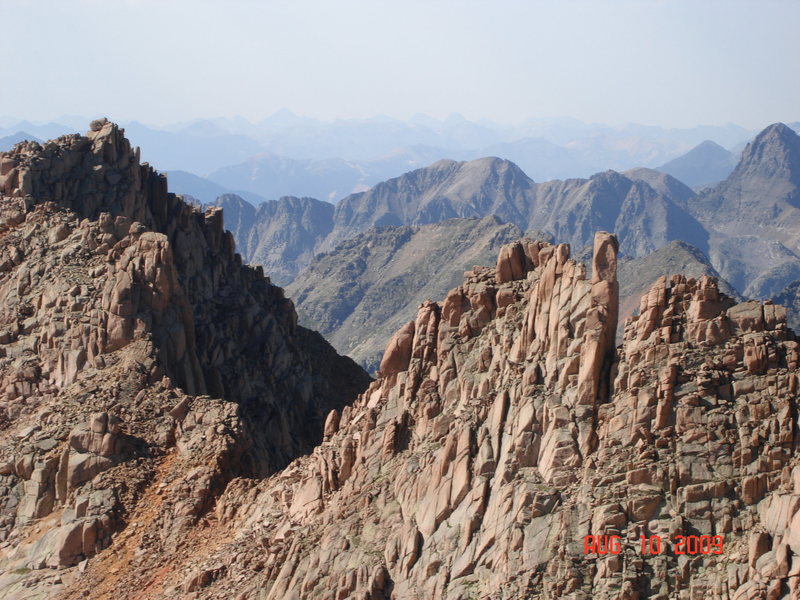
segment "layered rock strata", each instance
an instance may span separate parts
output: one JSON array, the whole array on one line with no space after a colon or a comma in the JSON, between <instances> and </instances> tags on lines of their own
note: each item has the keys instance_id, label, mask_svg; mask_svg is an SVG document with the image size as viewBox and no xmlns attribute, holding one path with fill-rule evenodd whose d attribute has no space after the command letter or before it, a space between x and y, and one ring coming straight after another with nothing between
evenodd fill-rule
<instances>
[{"instance_id":1,"label":"layered rock strata","mask_svg":"<svg viewBox=\"0 0 800 600\"><path fill-rule=\"evenodd\" d=\"M528 598L777 598L800 592L800 464L795 456L798 385L798 343L786 325L783 307L755 302L736 303L720 293L713 278L661 277L642 299L639 314L626 320L623 345L613 348L617 309L616 240L603 232L596 236L591 278L582 265L570 260L568 246L525 241L504 247L495 268L475 268L441 303L425 302L388 344L379 378L350 406L327 415L323 444L268 480L234 479L218 501L201 550L167 556L154 543L120 575L106 579L116 562L101 555L73 588L72 598L91 588L106 598L123 589L147 589L142 598ZM676 554L677 535L722 536L721 554ZM586 552L586 536L620 536L619 553ZM661 554L642 554L639 538L659 535L664 542Z\"/></svg>"}]
</instances>

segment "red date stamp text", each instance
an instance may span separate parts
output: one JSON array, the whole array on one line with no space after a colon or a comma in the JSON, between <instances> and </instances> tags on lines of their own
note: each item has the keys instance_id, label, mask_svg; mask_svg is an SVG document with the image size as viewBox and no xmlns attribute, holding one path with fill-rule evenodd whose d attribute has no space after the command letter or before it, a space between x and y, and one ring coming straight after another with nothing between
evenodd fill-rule
<instances>
[{"instance_id":1,"label":"red date stamp text","mask_svg":"<svg viewBox=\"0 0 800 600\"><path fill-rule=\"evenodd\" d=\"M695 535L676 535L671 543L672 553L676 555L722 554L724 550L724 541L723 536ZM595 554L601 555L618 554L624 549L621 537L616 535L606 535L600 536L586 535L584 539L584 555ZM658 535L651 536L640 536L639 550L642 555L656 555L661 554L667 550L669 540L664 540Z\"/></svg>"}]
</instances>

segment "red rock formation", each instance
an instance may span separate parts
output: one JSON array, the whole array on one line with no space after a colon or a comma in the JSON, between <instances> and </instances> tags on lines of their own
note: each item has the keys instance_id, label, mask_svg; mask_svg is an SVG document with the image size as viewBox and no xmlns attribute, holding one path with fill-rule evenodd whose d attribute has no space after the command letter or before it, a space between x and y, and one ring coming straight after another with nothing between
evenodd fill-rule
<instances>
[{"instance_id":1,"label":"red rock formation","mask_svg":"<svg viewBox=\"0 0 800 600\"><path fill-rule=\"evenodd\" d=\"M641 313L626 322L624 343L615 355L612 347L618 301L615 282L616 244L612 235L597 234L591 280L563 246L516 246L500 254L506 259L524 247L526 271L500 284L495 276L505 268L477 269L439 305L427 302L390 345L386 356L398 357L391 374L375 381L354 405L329 416L325 443L269 480L233 480L217 505L218 529L234 535L232 542L218 541L201 556L189 553L170 563L169 573L147 597L168 597L173 589L190 590L204 599L262 594L264 598L679 597L758 597L796 590L800 579L793 568L800 493L794 443L798 348L780 307L751 303L737 305L720 295L711 279L661 278L643 300ZM676 555L675 535L723 535L722 554ZM584 554L584 535L620 535L619 555ZM641 555L641 536L660 535L667 550L659 555ZM141 568L154 569L164 560L158 554ZM128 583L141 580L128 572Z\"/></svg>"},{"instance_id":2,"label":"red rock formation","mask_svg":"<svg viewBox=\"0 0 800 600\"><path fill-rule=\"evenodd\" d=\"M380 366L380 374L385 377L407 370L410 362L415 329L414 321L410 321L405 325L390 340Z\"/></svg>"},{"instance_id":3,"label":"red rock formation","mask_svg":"<svg viewBox=\"0 0 800 600\"><path fill-rule=\"evenodd\" d=\"M4 504L2 515L14 511L13 542L2 547L3 582L14 592L58 576L63 598L417 598L775 598L800 596L800 462L796 455L799 348L781 307L753 302L737 303L721 295L713 279L660 278L643 298L639 314L625 321L623 345L614 349L618 304L615 237L597 233L591 278L566 247L524 241L502 249L496 268L475 268L441 303L426 302L388 345L381 376L349 406L328 412L322 445L268 478L224 477L227 468L257 456L265 439L248 431L255 424L237 404L179 393L158 369L165 362L183 380L232 391L247 389L256 373L247 362L229 364L212 386L211 359L235 329L230 325L213 334L215 320L196 317L210 272L223 275L194 254L195 242L224 256L224 239L212 213L192 244L178 242L177 229L167 234L172 260L162 239L134 231L107 245L105 250L74 273L114 264L114 286L77 278L78 293L47 295L25 257L45 246L21 246L24 240L58 239L65 247L82 223L64 220L72 234L59 231L57 210L38 234L18 229L36 213L19 204L4 222L20 243L5 245L2 256L14 278L0 281L0 292L13 301L15 326L0 333L3 350L16 366L3 372L5 393L26 401L5 403L11 423L21 423L29 398L59 393L68 401L37 400L44 430L69 423L54 443L39 438L37 430L12 426L9 448L30 450L0 459L0 486L25 480L24 510ZM39 331L25 302L32 290L62 311L38 343L40 362L32 361L27 331ZM184 305L195 311L194 342L148 338L154 320L180 325ZM721 541L720 553L677 554L677 535ZM620 552L603 554L583 542L586 536L614 536ZM124 348L108 352L109 330L133 337ZM207 349L195 355L203 376L196 379L182 346ZM661 553L642 553L641 537L662 539ZM105 298L113 327L90 311ZM42 388L42 369L61 378ZM55 531L36 541L31 518L42 531ZM96 552L82 567L60 568ZM36 578L8 570L35 568ZM62 509L61 526L46 525ZM241 382L225 375L243 367ZM223 364L236 358L220 349ZM59 360L48 359L47 342ZM146 211L137 221L157 218ZM274 353L290 363L294 355Z\"/></svg>"},{"instance_id":4,"label":"red rock formation","mask_svg":"<svg viewBox=\"0 0 800 600\"><path fill-rule=\"evenodd\" d=\"M369 378L351 361L338 356L317 334L298 328L292 303L257 270L242 265L217 208L203 213L166 191L165 179L139 160L118 127L101 119L86 136L66 136L45 144L23 144L1 157L0 248L0 587L15 597L41 593L31 580L48 589L61 577L48 569L71 567L108 547L123 527L128 532L130 514L152 491L157 471L175 483L157 482L165 492L159 518L165 543L173 545L210 510L226 482L237 474L262 475L276 470L320 441L324 417L366 386Z\"/></svg>"}]
</instances>

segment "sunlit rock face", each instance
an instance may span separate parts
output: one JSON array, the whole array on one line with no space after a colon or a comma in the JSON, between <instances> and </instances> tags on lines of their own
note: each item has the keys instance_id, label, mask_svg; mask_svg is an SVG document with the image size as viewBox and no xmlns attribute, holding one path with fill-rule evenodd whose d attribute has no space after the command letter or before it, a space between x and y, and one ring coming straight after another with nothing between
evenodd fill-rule
<instances>
[{"instance_id":1,"label":"sunlit rock face","mask_svg":"<svg viewBox=\"0 0 800 600\"><path fill-rule=\"evenodd\" d=\"M569 248L525 240L502 248L496 267L475 269L440 303L426 302L388 344L380 376L352 405L327 417L323 444L268 480L234 479L217 502L204 550L167 558L156 552L139 561L144 571L167 568L154 597L193 592L199 597L330 598L494 598L501 597L638 598L704 593L726 597L751 597L794 589L795 513L800 504L794 443L798 348L781 307L753 302L737 304L720 293L713 278L662 277L642 299L639 314L626 320L623 345L614 349L618 294L616 280L617 243L613 235L597 234L591 272L569 259ZM617 536L617 553L586 553L588 536ZM642 553L641 537L661 539L661 554ZM113 563L106 560L87 576L96 582ZM144 581L131 571L125 581Z\"/></svg>"}]
</instances>

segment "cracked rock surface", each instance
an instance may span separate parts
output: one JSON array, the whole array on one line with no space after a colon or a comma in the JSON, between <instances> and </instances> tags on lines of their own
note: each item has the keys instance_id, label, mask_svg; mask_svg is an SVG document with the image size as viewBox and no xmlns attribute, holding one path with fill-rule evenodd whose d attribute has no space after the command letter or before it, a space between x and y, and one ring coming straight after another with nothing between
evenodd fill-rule
<instances>
[{"instance_id":1,"label":"cracked rock surface","mask_svg":"<svg viewBox=\"0 0 800 600\"><path fill-rule=\"evenodd\" d=\"M569 248L524 240L502 248L496 267L473 270L441 303L426 302L388 344L380 376L352 405L328 414L321 446L268 479L236 478L216 502L213 521L204 532L202 550L169 558L156 546L125 573L119 588L149 585L145 597L237 598L731 598L792 597L799 585L800 472L795 455L798 343L786 326L783 307L755 302L737 303L721 294L712 278L661 277L642 299L639 314L626 320L623 345L613 348L618 301L615 237L601 232L596 236L591 276L569 257ZM723 535L724 552L718 555L675 555L671 541L677 535ZM602 556L584 553L584 535L620 535L621 553ZM73 588L76 599L82 590L103 588L108 561L100 561ZM669 548L658 556L640 553L640 536L660 535Z\"/></svg>"},{"instance_id":2,"label":"cracked rock surface","mask_svg":"<svg viewBox=\"0 0 800 600\"><path fill-rule=\"evenodd\" d=\"M279 469L320 441L327 412L340 408L368 384L370 378L350 360L339 356L320 336L297 326L293 304L257 269L243 266L217 208L202 213L166 191L165 179L140 161L117 125L100 119L85 136L69 135L44 144L24 143L0 158L0 491L0 596L19 598L51 598L95 558L144 525L132 519L139 509L153 511L147 524L161 524L157 537L169 548L185 543L185 536L211 509L228 480L237 475L261 477Z\"/></svg>"},{"instance_id":3,"label":"cracked rock surface","mask_svg":"<svg viewBox=\"0 0 800 600\"><path fill-rule=\"evenodd\" d=\"M96 204L66 195L52 174L35 179L20 167L38 156L59 163L45 148L18 147L13 178L4 157L1 293L4 299L0 337L3 415L0 448L0 584L17 598L368 599L408 598L483 599L791 598L800 595L800 461L796 458L799 343L786 324L786 309L770 303L737 302L721 293L713 277L662 276L641 299L638 314L624 320L622 345L614 346L619 312L616 237L596 233L591 270L570 259L569 247L524 239L501 248L496 266L475 268L439 302L425 301L386 345L379 378L372 382L312 334L295 326L291 304L254 270L239 265L216 210L202 215L167 194L149 169L102 177ZM77 146L90 166L76 181L129 153L116 127L99 121L88 138L63 138L56 147ZM677 536L722 536L721 554L676 554ZM585 553L586 536L619 535L619 554ZM662 554L642 554L639 536L663 538ZM322 441L311 450L314 427Z\"/></svg>"}]
</instances>

